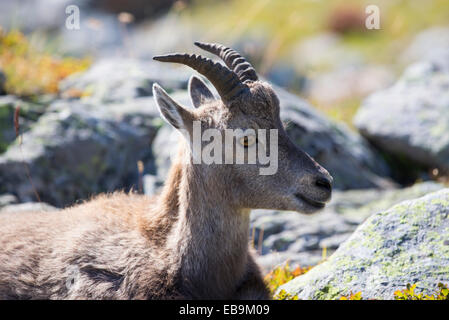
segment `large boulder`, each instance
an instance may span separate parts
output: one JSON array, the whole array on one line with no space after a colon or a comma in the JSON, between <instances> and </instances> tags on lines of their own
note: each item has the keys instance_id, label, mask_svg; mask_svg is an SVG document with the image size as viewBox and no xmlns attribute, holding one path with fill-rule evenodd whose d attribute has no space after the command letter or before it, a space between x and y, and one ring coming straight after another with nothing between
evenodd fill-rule
<instances>
[{"instance_id":1,"label":"large boulder","mask_svg":"<svg viewBox=\"0 0 449 320\"><path fill-rule=\"evenodd\" d=\"M59 210L55 207L45 203L35 202L27 202L25 203L15 204L11 204L1 207L0 208L0 214L5 213L10 213L31 212L43 212L41 211L48 212L55 211Z\"/></svg>"},{"instance_id":2,"label":"large boulder","mask_svg":"<svg viewBox=\"0 0 449 320\"><path fill-rule=\"evenodd\" d=\"M14 193L21 202L36 200L35 191L40 195L41 200L57 206L66 206L77 200L84 199L96 193L124 189L137 188L138 177L137 160L152 164L152 156L150 146L160 122L153 98L139 98L125 104L110 104L105 106L77 101L58 101L53 103L44 115L40 117L22 137L21 142L15 141L0 158L0 192Z\"/></svg>"},{"instance_id":3,"label":"large boulder","mask_svg":"<svg viewBox=\"0 0 449 320\"><path fill-rule=\"evenodd\" d=\"M449 26L440 26L436 27L433 27L420 32L415 37L412 42L399 57L400 62L404 62L408 64L419 61L440 61L448 66L449 66Z\"/></svg>"},{"instance_id":4,"label":"large boulder","mask_svg":"<svg viewBox=\"0 0 449 320\"><path fill-rule=\"evenodd\" d=\"M6 94L6 76L4 72L0 69L0 95L2 95Z\"/></svg>"},{"instance_id":5,"label":"large boulder","mask_svg":"<svg viewBox=\"0 0 449 320\"><path fill-rule=\"evenodd\" d=\"M449 69L442 63L434 61L418 63L410 66L396 84L388 89L376 93L368 97L363 103L355 117L354 123L361 133L375 144L386 151L406 158L425 166L449 169Z\"/></svg>"},{"instance_id":6,"label":"large boulder","mask_svg":"<svg viewBox=\"0 0 449 320\"><path fill-rule=\"evenodd\" d=\"M268 271L277 266L283 264L288 260L291 266L314 266L323 260L323 254L330 255L348 238L357 227L361 223L371 215L389 208L395 204L405 200L414 199L443 188L443 185L433 182L425 182L403 189L388 189L384 190L378 189L339 191L334 192L332 200L322 212L312 215L302 215L295 212L285 212L269 210L254 210L251 214L251 220L252 240L256 248L261 254L258 259L259 263Z\"/></svg>"},{"instance_id":7,"label":"large boulder","mask_svg":"<svg viewBox=\"0 0 449 320\"><path fill-rule=\"evenodd\" d=\"M339 248L328 260L320 264L304 275L296 278L279 288L291 294L296 295L301 299L336 299L351 292L355 293L360 291L364 299L393 299L396 290L405 288L408 283L417 285L416 291L428 294L434 292L439 282L449 284L449 214L449 189L444 189L420 198L403 202L389 209L376 214L367 219Z\"/></svg>"},{"instance_id":8,"label":"large boulder","mask_svg":"<svg viewBox=\"0 0 449 320\"><path fill-rule=\"evenodd\" d=\"M152 96L152 84L157 82L169 91L179 89L186 89L188 80L190 74L186 68L178 68L169 64L164 64L151 61L132 59L104 58L95 63L85 72L72 75L60 82L59 88L63 97L70 98L74 96L98 103L123 103L138 98Z\"/></svg>"}]
</instances>

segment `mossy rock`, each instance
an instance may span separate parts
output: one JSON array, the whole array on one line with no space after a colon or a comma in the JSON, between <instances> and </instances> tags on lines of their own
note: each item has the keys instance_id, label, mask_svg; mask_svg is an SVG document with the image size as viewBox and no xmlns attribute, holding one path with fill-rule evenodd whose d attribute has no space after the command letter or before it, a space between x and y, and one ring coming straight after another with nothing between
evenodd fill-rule
<instances>
[{"instance_id":1,"label":"mossy rock","mask_svg":"<svg viewBox=\"0 0 449 320\"><path fill-rule=\"evenodd\" d=\"M361 291L364 299L393 299L395 290L406 288L407 283L417 283L416 292L432 293L439 282L449 284L449 189L444 189L414 200L405 201L370 217L361 225L357 229L351 237L343 243L337 251L326 261L314 268L306 274L291 281L280 288L291 294L297 294L300 299L335 299L348 294Z\"/></svg>"},{"instance_id":2,"label":"mossy rock","mask_svg":"<svg viewBox=\"0 0 449 320\"><path fill-rule=\"evenodd\" d=\"M385 152L427 167L436 167L449 170L449 89L449 69L446 58L444 62L422 62L411 65L404 73L394 86L371 95L363 102L354 119L354 123L363 135Z\"/></svg>"},{"instance_id":3,"label":"mossy rock","mask_svg":"<svg viewBox=\"0 0 449 320\"><path fill-rule=\"evenodd\" d=\"M26 132L32 123L36 121L45 111L46 105L39 102L33 103L35 102L26 101L15 96L8 95L6 96L0 96L0 154L4 152L7 148L16 138L16 132L14 122L14 116L16 108L19 107L19 117L20 133Z\"/></svg>"}]
</instances>

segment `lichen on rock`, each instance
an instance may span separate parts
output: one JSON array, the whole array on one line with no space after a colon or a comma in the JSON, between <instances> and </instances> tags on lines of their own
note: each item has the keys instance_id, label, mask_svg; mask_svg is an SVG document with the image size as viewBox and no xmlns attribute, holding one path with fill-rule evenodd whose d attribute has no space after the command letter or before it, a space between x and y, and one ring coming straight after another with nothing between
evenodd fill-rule
<instances>
[{"instance_id":1,"label":"lichen on rock","mask_svg":"<svg viewBox=\"0 0 449 320\"><path fill-rule=\"evenodd\" d=\"M291 281L280 288L291 294L297 294L300 299L332 299L355 292L361 291L365 299L393 299L395 291L404 287L409 283L417 284L416 291L428 294L432 293L439 282L444 283L449 282L449 208L449 189L443 189L418 199L405 201L392 207L388 210L382 211L368 218L340 248L326 261L314 268L306 274Z\"/></svg>"}]
</instances>

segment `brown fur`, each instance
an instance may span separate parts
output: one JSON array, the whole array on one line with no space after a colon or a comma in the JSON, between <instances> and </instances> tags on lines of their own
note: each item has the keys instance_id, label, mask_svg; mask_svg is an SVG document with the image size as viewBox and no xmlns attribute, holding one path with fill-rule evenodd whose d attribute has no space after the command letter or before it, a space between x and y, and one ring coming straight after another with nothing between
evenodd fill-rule
<instances>
[{"instance_id":1,"label":"brown fur","mask_svg":"<svg viewBox=\"0 0 449 320\"><path fill-rule=\"evenodd\" d=\"M269 208L294 210L309 213L317 210L294 196L299 193L318 201L327 201L331 193L315 185L316 177L330 177L328 173L289 140L279 120L279 102L268 84L257 82L251 88L249 95L227 108L220 100L210 100L211 92L201 93L205 87L192 88L197 104L201 96L206 97L199 108L180 111L166 110L171 123L180 117L184 123L197 118L205 128L279 128L279 172L274 176L257 176L257 165L209 165L192 163L189 144L183 139L178 158L173 165L163 191L159 196L151 198L134 194L116 193L99 196L87 202L56 212L37 212L0 214L0 298L5 299L223 299L268 299L269 294L248 244L249 208ZM159 92L155 92L160 107L180 107Z\"/></svg>"}]
</instances>

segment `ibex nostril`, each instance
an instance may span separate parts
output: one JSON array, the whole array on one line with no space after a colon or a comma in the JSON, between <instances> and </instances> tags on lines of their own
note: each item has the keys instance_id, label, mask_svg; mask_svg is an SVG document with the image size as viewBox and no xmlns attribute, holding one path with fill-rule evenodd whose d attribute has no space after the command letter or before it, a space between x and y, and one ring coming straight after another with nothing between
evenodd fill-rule
<instances>
[{"instance_id":1,"label":"ibex nostril","mask_svg":"<svg viewBox=\"0 0 449 320\"><path fill-rule=\"evenodd\" d=\"M318 178L315 183L317 187L325 189L329 191L333 190L332 189L330 181L324 178Z\"/></svg>"}]
</instances>

